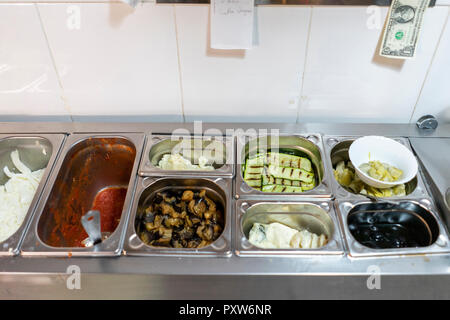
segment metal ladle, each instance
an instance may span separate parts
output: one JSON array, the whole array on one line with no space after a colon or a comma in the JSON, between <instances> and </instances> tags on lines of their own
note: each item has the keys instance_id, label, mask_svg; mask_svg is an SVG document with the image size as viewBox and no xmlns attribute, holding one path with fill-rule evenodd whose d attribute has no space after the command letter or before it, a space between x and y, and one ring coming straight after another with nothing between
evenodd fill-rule
<instances>
[{"instance_id":1,"label":"metal ladle","mask_svg":"<svg viewBox=\"0 0 450 320\"><path fill-rule=\"evenodd\" d=\"M377 202L384 202L393 205L399 205L400 202L386 199L384 198L382 199L371 195L365 194L360 194L366 197L371 200L371 201L376 203Z\"/></svg>"},{"instance_id":2,"label":"metal ladle","mask_svg":"<svg viewBox=\"0 0 450 320\"><path fill-rule=\"evenodd\" d=\"M95 246L95 245L100 243L109 236L110 232L101 232L100 213L98 210L91 210L81 217L81 222L85 230L89 237L83 240L82 242L85 247Z\"/></svg>"}]
</instances>

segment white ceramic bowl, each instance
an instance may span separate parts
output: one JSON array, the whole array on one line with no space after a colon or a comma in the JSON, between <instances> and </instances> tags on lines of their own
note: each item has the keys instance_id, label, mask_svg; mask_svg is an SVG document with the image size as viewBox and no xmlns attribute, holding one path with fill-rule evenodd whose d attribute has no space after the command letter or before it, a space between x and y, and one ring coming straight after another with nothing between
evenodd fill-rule
<instances>
[{"instance_id":1,"label":"white ceramic bowl","mask_svg":"<svg viewBox=\"0 0 450 320\"><path fill-rule=\"evenodd\" d=\"M410 150L400 143L394 140L380 136L365 136L354 141L349 148L349 157L354 167L357 174L364 183L377 188L389 188L399 184L407 183L417 175L418 169L418 164L416 158ZM364 173L358 168L364 163L376 160L394 166L404 172L400 179L394 182L387 182L375 179Z\"/></svg>"}]
</instances>

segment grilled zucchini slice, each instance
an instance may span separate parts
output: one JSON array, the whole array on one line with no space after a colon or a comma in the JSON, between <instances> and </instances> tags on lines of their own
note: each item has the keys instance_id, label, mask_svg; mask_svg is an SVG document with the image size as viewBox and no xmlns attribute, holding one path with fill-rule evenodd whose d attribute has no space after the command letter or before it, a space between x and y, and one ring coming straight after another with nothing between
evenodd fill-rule
<instances>
[{"instance_id":1,"label":"grilled zucchini slice","mask_svg":"<svg viewBox=\"0 0 450 320\"><path fill-rule=\"evenodd\" d=\"M264 192L269 192L280 193L282 192L287 193L297 193L302 192L302 188L300 187L293 186L273 185L264 185L266 186L262 186L261 190Z\"/></svg>"},{"instance_id":2,"label":"grilled zucchini slice","mask_svg":"<svg viewBox=\"0 0 450 320\"><path fill-rule=\"evenodd\" d=\"M300 187L301 186L301 182L297 180L291 180L279 178L276 178L270 175L266 174L262 176L262 185L277 185L292 186L296 186Z\"/></svg>"},{"instance_id":3,"label":"grilled zucchini slice","mask_svg":"<svg viewBox=\"0 0 450 320\"><path fill-rule=\"evenodd\" d=\"M271 153L267 153L267 164L281 167L285 167L302 169L306 171L312 172L312 168L311 161L306 158L293 155L286 154L280 153L275 153L269 152Z\"/></svg>"},{"instance_id":4,"label":"grilled zucchini slice","mask_svg":"<svg viewBox=\"0 0 450 320\"><path fill-rule=\"evenodd\" d=\"M303 182L309 183L313 183L314 181L314 173L305 171L306 170L296 168L276 167L278 166L269 165L268 168L268 173L276 178L279 178L293 180L299 180Z\"/></svg>"}]
</instances>

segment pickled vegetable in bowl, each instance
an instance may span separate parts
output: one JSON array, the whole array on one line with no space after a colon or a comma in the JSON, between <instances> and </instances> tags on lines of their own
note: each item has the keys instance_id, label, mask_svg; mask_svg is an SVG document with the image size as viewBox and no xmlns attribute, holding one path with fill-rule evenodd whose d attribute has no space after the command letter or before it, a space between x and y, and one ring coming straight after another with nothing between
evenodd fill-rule
<instances>
[{"instance_id":1,"label":"pickled vegetable in bowl","mask_svg":"<svg viewBox=\"0 0 450 320\"><path fill-rule=\"evenodd\" d=\"M383 197L402 196L406 195L406 184L401 184L388 188L376 188L371 186L364 183L355 172L355 170L351 162L341 160L336 166L334 170L334 175L338 183L353 193L373 196L376 197Z\"/></svg>"},{"instance_id":2,"label":"pickled vegetable in bowl","mask_svg":"<svg viewBox=\"0 0 450 320\"><path fill-rule=\"evenodd\" d=\"M356 173L363 182L375 188L389 188L397 185L406 183L413 179L417 174L418 170L418 164L416 159L412 152L406 147L395 140L379 136L367 136L355 140L350 146L349 151L349 157L352 163Z\"/></svg>"},{"instance_id":3,"label":"pickled vegetable in bowl","mask_svg":"<svg viewBox=\"0 0 450 320\"><path fill-rule=\"evenodd\" d=\"M370 161L367 163L363 163L359 168L366 174L373 178L378 180L390 182L394 182L399 180L403 174L403 171L391 165L386 163L382 163L376 160L374 161Z\"/></svg>"}]
</instances>

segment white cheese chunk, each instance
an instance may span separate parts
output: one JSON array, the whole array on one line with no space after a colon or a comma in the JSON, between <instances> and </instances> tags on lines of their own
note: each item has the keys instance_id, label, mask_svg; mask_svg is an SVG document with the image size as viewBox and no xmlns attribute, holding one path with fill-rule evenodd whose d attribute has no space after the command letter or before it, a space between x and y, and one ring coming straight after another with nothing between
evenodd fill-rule
<instances>
[{"instance_id":1,"label":"white cheese chunk","mask_svg":"<svg viewBox=\"0 0 450 320\"><path fill-rule=\"evenodd\" d=\"M305 229L301 230L297 230L276 222L267 224L254 223L249 233L249 241L254 245L260 248L269 249L303 248L304 249L319 248L323 246L327 243L327 239L324 234L318 235L310 232Z\"/></svg>"},{"instance_id":2,"label":"white cheese chunk","mask_svg":"<svg viewBox=\"0 0 450 320\"><path fill-rule=\"evenodd\" d=\"M208 159L204 157L200 156L199 159L199 165L195 165L191 163L188 159L185 159L182 155L178 154L165 154L159 162L157 166L164 170L214 170L214 167L207 164L208 163Z\"/></svg>"}]
</instances>

